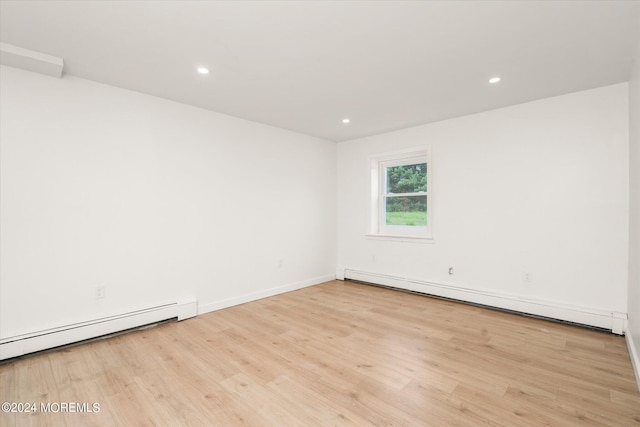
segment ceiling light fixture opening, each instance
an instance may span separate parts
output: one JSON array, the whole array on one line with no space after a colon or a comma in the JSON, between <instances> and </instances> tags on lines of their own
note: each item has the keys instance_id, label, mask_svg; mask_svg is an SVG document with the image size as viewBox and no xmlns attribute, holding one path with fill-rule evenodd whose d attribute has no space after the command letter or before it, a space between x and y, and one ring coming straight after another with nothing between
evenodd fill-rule
<instances>
[{"instance_id":1,"label":"ceiling light fixture opening","mask_svg":"<svg viewBox=\"0 0 640 427\"><path fill-rule=\"evenodd\" d=\"M209 69L208 69L204 67L198 67L197 69L198 73L206 75L207 74L209 74Z\"/></svg>"},{"instance_id":2,"label":"ceiling light fixture opening","mask_svg":"<svg viewBox=\"0 0 640 427\"><path fill-rule=\"evenodd\" d=\"M489 78L489 83L492 84L496 84L500 82L501 80L501 78L499 77L494 77L490 79Z\"/></svg>"},{"instance_id":3,"label":"ceiling light fixture opening","mask_svg":"<svg viewBox=\"0 0 640 427\"><path fill-rule=\"evenodd\" d=\"M343 124L347 124L350 123L350 119L348 118L344 118L342 121Z\"/></svg>"}]
</instances>

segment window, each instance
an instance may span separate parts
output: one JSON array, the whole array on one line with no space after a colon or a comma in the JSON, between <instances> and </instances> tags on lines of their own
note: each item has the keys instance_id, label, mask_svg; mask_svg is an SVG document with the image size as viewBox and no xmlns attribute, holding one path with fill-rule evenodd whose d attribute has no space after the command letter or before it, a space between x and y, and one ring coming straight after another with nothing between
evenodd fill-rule
<instances>
[{"instance_id":1,"label":"window","mask_svg":"<svg viewBox=\"0 0 640 427\"><path fill-rule=\"evenodd\" d=\"M378 236L405 236L427 238L431 238L431 225L432 219L429 172L430 168L429 150L423 149L380 156L372 160L372 234Z\"/></svg>"}]
</instances>

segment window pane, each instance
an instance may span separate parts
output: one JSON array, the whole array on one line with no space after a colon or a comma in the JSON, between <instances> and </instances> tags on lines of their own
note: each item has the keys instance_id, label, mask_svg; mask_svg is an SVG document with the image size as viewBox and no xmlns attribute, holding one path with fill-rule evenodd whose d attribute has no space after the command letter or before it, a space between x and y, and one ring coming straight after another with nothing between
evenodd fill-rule
<instances>
[{"instance_id":1,"label":"window pane","mask_svg":"<svg viewBox=\"0 0 640 427\"><path fill-rule=\"evenodd\" d=\"M387 225L422 226L427 226L427 196L410 196L408 197L387 197L385 203L386 218L385 219Z\"/></svg>"},{"instance_id":2,"label":"window pane","mask_svg":"<svg viewBox=\"0 0 640 427\"><path fill-rule=\"evenodd\" d=\"M408 193L426 191L427 187L427 163L420 163L416 164L388 167L386 168L387 176L387 193Z\"/></svg>"}]
</instances>

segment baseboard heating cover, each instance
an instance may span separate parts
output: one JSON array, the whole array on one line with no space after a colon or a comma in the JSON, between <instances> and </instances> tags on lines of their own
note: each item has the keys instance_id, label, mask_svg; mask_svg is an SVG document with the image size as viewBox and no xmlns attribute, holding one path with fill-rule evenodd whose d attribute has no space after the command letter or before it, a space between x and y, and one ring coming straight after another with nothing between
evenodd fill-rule
<instances>
[{"instance_id":1,"label":"baseboard heating cover","mask_svg":"<svg viewBox=\"0 0 640 427\"><path fill-rule=\"evenodd\" d=\"M178 321L197 316L197 302L195 298L186 298L178 301L154 306L87 321L0 339L0 360L11 358L105 335L165 320L177 318Z\"/></svg>"},{"instance_id":2,"label":"baseboard heating cover","mask_svg":"<svg viewBox=\"0 0 640 427\"><path fill-rule=\"evenodd\" d=\"M618 335L623 335L627 325L627 313L622 313L569 305L550 301L528 298L442 284L369 272L349 269L345 269L343 274L344 278L363 282L392 287L467 302L538 316L609 330Z\"/></svg>"}]
</instances>

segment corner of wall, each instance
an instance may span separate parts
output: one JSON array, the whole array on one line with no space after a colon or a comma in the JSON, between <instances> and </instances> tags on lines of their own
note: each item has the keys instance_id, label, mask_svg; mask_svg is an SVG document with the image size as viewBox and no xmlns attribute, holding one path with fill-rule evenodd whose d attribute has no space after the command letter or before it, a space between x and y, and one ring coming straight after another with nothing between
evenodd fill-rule
<instances>
[{"instance_id":1,"label":"corner of wall","mask_svg":"<svg viewBox=\"0 0 640 427\"><path fill-rule=\"evenodd\" d=\"M629 210L628 283L628 307L629 319L626 331L626 339L630 356L634 369L639 390L640 390L640 40L638 40L635 52L634 64L631 73L628 86L629 136Z\"/></svg>"}]
</instances>

